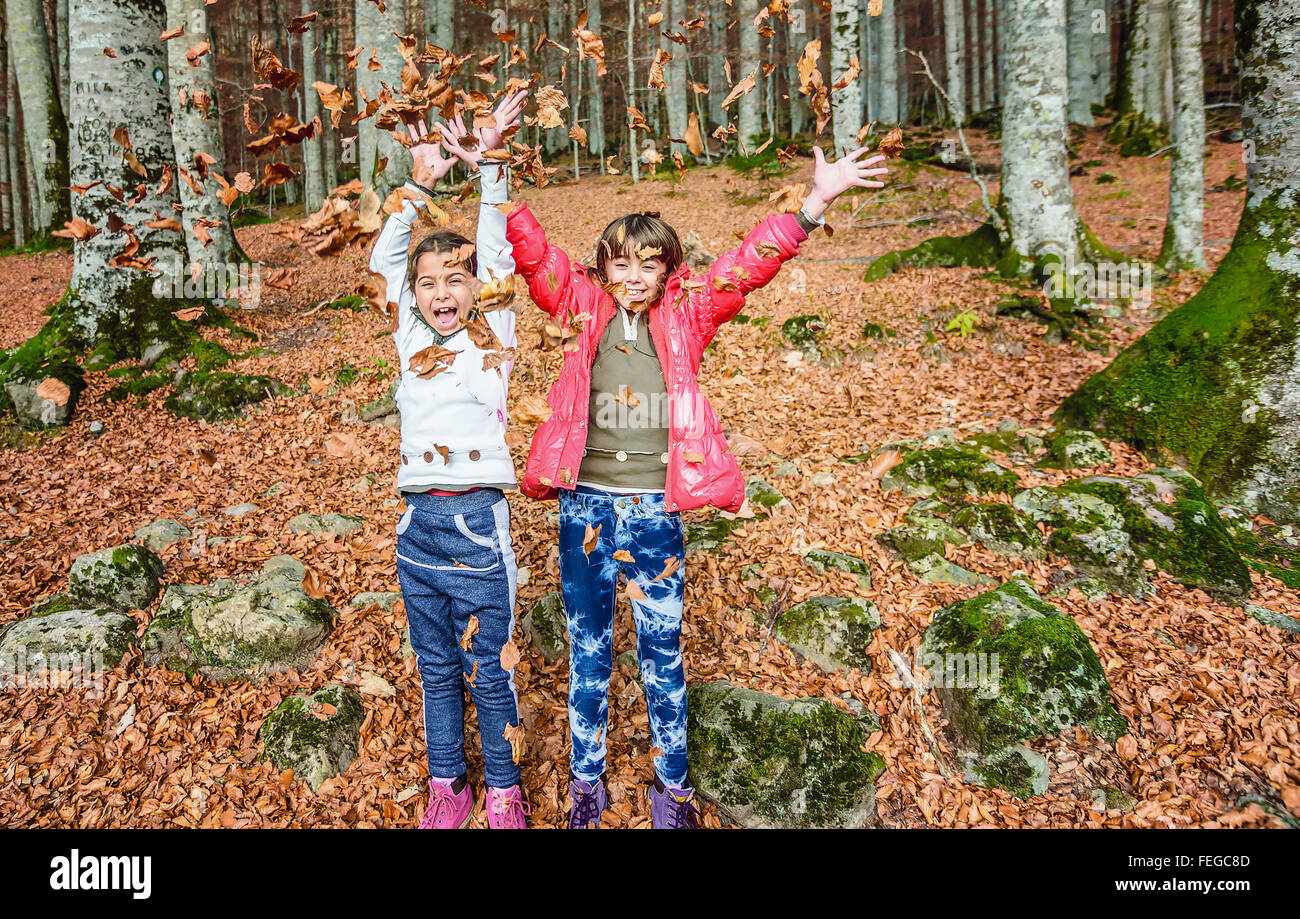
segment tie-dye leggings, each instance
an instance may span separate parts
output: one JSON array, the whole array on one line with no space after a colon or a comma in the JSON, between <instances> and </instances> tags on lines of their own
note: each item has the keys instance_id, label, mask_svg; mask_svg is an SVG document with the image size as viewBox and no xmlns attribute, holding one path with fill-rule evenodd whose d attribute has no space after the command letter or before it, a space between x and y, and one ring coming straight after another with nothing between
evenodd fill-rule
<instances>
[{"instance_id":1,"label":"tie-dye leggings","mask_svg":"<svg viewBox=\"0 0 1300 919\"><path fill-rule=\"evenodd\" d=\"M679 513L664 511L664 494L620 495L580 486L575 491L560 491L559 551L562 594L570 640L569 718L572 747L570 769L575 778L592 782L605 772L608 690L613 664L612 632L619 570L626 578L637 633L637 654L644 685L653 743L663 752L653 762L663 784L682 787L687 776L685 671L680 647L684 589L684 535ZM591 552L583 551L588 527L597 532Z\"/></svg>"}]
</instances>

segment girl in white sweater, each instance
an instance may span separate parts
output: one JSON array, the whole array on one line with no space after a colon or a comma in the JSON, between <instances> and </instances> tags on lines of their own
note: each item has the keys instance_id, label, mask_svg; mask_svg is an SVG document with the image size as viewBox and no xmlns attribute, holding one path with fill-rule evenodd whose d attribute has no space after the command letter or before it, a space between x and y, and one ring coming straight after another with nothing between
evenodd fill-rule
<instances>
[{"instance_id":1,"label":"girl in white sweater","mask_svg":"<svg viewBox=\"0 0 1300 919\"><path fill-rule=\"evenodd\" d=\"M372 249L370 268L386 277L388 300L397 303L395 341L402 371L396 398L401 417L401 458L396 485L407 505L396 527L398 574L423 686L430 797L421 828L458 828L467 824L475 804L464 758L462 680L468 684L476 709L485 763L488 823L491 828L525 828L527 809L520 786L515 750L523 748L512 669L503 668L502 648L512 641L517 566L511 544L509 506L501 490L516 486L513 464L505 442L507 385L515 344L515 314L505 305L509 300L484 284L513 275L514 265L505 235L505 214L494 205L507 201L507 166L485 160L480 171L481 201L476 245L453 231L440 230L423 238L407 258L416 205L408 199L386 222ZM412 133L413 180L404 187L432 198L431 187L449 171L457 157L475 169L483 151L502 146L502 134L518 119L527 93L509 94L495 112L495 125L473 131L478 146L467 152L460 137L456 157L445 156L442 141L430 136L422 121Z\"/></svg>"}]
</instances>

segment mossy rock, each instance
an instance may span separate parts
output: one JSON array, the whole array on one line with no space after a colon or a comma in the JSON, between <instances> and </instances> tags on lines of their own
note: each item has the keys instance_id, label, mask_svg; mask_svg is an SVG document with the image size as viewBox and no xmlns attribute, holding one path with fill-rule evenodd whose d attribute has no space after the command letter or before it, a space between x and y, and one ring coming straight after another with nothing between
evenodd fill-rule
<instances>
[{"instance_id":1,"label":"mossy rock","mask_svg":"<svg viewBox=\"0 0 1300 919\"><path fill-rule=\"evenodd\" d=\"M757 477L751 477L746 481L745 490L745 495L751 505L756 505L755 510L756 515L767 516L762 512L787 502L785 496L776 488L761 478Z\"/></svg>"},{"instance_id":2,"label":"mossy rock","mask_svg":"<svg viewBox=\"0 0 1300 919\"><path fill-rule=\"evenodd\" d=\"M1225 597L1248 597L1254 588L1248 570L1217 510L1194 477L1180 469L1158 469L1130 478L1100 476L1072 479L1061 486L1062 491L1094 495L1117 509L1123 517L1125 529L1136 554L1155 561L1160 568L1182 583Z\"/></svg>"},{"instance_id":3,"label":"mossy rock","mask_svg":"<svg viewBox=\"0 0 1300 919\"><path fill-rule=\"evenodd\" d=\"M947 584L962 586L972 586L995 583L995 579L976 572L972 572L949 561L941 555L933 553L916 558L906 560L906 566L911 573L923 582Z\"/></svg>"},{"instance_id":4,"label":"mossy rock","mask_svg":"<svg viewBox=\"0 0 1300 919\"><path fill-rule=\"evenodd\" d=\"M782 612L776 621L773 631L780 640L792 649L800 660L809 660L824 671L831 672L852 668L865 672L870 671L871 661L865 650L874 632L881 624L880 615L874 603L857 598L822 596L809 599Z\"/></svg>"},{"instance_id":5,"label":"mossy rock","mask_svg":"<svg viewBox=\"0 0 1300 919\"><path fill-rule=\"evenodd\" d=\"M567 659L569 652L569 639L567 629L567 623L561 592L553 591L540 598L523 618L522 623L523 629L530 642L541 654L545 662L549 664L561 659Z\"/></svg>"},{"instance_id":6,"label":"mossy rock","mask_svg":"<svg viewBox=\"0 0 1300 919\"><path fill-rule=\"evenodd\" d=\"M60 593L40 598L31 606L29 612L31 616L41 616L73 609L72 602L67 593Z\"/></svg>"},{"instance_id":7,"label":"mossy rock","mask_svg":"<svg viewBox=\"0 0 1300 919\"><path fill-rule=\"evenodd\" d=\"M48 609L0 628L0 672L9 676L47 671L56 672L80 669L88 680L91 673L117 667L136 640L136 624L130 617L114 609Z\"/></svg>"},{"instance_id":8,"label":"mossy rock","mask_svg":"<svg viewBox=\"0 0 1300 919\"><path fill-rule=\"evenodd\" d=\"M182 524L172 518L161 518L139 528L133 534L134 538L151 551L156 553L180 540L192 537L192 532Z\"/></svg>"},{"instance_id":9,"label":"mossy rock","mask_svg":"<svg viewBox=\"0 0 1300 919\"><path fill-rule=\"evenodd\" d=\"M1064 429L1055 432L1046 439L1048 454L1038 465L1047 468L1074 469L1112 463L1114 460L1112 454L1096 434L1088 430Z\"/></svg>"},{"instance_id":10,"label":"mossy rock","mask_svg":"<svg viewBox=\"0 0 1300 919\"><path fill-rule=\"evenodd\" d=\"M319 535L329 533L345 535L364 528L365 522L361 517L330 512L325 514L304 513L293 517L288 524L288 529L292 532Z\"/></svg>"},{"instance_id":11,"label":"mossy rock","mask_svg":"<svg viewBox=\"0 0 1300 919\"><path fill-rule=\"evenodd\" d=\"M930 238L910 249L886 253L875 260L863 274L863 281L880 280L901 269L908 268L952 267L962 266L990 267L997 263L1002 249L997 230L990 224L986 223L967 235L958 237L944 236Z\"/></svg>"},{"instance_id":12,"label":"mossy rock","mask_svg":"<svg viewBox=\"0 0 1300 919\"><path fill-rule=\"evenodd\" d=\"M707 520L688 523L684 525L685 551L689 553L707 551L717 552L725 545L731 542L730 535L734 530L744 525L744 520L725 517L720 514L715 514Z\"/></svg>"},{"instance_id":13,"label":"mossy rock","mask_svg":"<svg viewBox=\"0 0 1300 919\"><path fill-rule=\"evenodd\" d=\"M1154 588L1147 578L1142 558L1133 548L1129 535L1124 529L1102 526L1083 525L1058 527L1048 536L1047 545L1051 552L1067 559L1083 574L1098 579L1111 590L1136 598L1142 598L1154 594Z\"/></svg>"},{"instance_id":14,"label":"mossy rock","mask_svg":"<svg viewBox=\"0 0 1300 919\"><path fill-rule=\"evenodd\" d=\"M155 553L142 545L124 544L81 555L76 558L69 573L69 596L73 603L83 608L106 606L124 610L146 608L158 594L165 568Z\"/></svg>"},{"instance_id":15,"label":"mossy rock","mask_svg":"<svg viewBox=\"0 0 1300 919\"><path fill-rule=\"evenodd\" d=\"M860 589L869 590L872 585L870 567L866 561L856 556L819 548L815 548L808 551L803 558L803 563L819 573L826 573L831 570L840 570L857 576Z\"/></svg>"},{"instance_id":16,"label":"mossy rock","mask_svg":"<svg viewBox=\"0 0 1300 919\"><path fill-rule=\"evenodd\" d=\"M979 503L965 505L952 514L952 523L966 532L971 539L998 555L1030 559L1041 559L1045 554L1042 536L1029 516L1010 505L999 503Z\"/></svg>"},{"instance_id":17,"label":"mossy rock","mask_svg":"<svg viewBox=\"0 0 1300 919\"><path fill-rule=\"evenodd\" d=\"M261 572L244 586L224 577L205 585L184 584L168 586L141 642L146 664L191 673L198 671L215 680L254 679L274 672L308 667L328 638L338 614L327 602L310 597L303 588L303 565L292 558L283 556L268 561Z\"/></svg>"},{"instance_id":18,"label":"mossy rock","mask_svg":"<svg viewBox=\"0 0 1300 919\"><path fill-rule=\"evenodd\" d=\"M387 427L398 427L400 423L400 414L396 401L396 394L401 382L399 377L392 382L386 394L375 400L362 406L358 412L358 416L362 421Z\"/></svg>"},{"instance_id":19,"label":"mossy rock","mask_svg":"<svg viewBox=\"0 0 1300 919\"><path fill-rule=\"evenodd\" d=\"M791 347L802 352L806 360L813 362L821 362L827 357L822 342L825 337L827 324L823 317L815 315L800 315L785 320L781 327L782 336Z\"/></svg>"},{"instance_id":20,"label":"mossy rock","mask_svg":"<svg viewBox=\"0 0 1300 919\"><path fill-rule=\"evenodd\" d=\"M919 516L915 518L908 517L912 522L890 528L877 535L877 541L892 553L905 560L911 560L932 554L944 557L947 545L963 545L967 540L963 533L939 518Z\"/></svg>"},{"instance_id":21,"label":"mossy rock","mask_svg":"<svg viewBox=\"0 0 1300 919\"><path fill-rule=\"evenodd\" d=\"M882 476L880 486L884 492L902 488L905 497L928 497L934 495L949 499L993 493L1010 494L1016 490L1018 481L1015 473L1001 467L978 452L957 447L940 447L932 449L919 450L909 454Z\"/></svg>"},{"instance_id":22,"label":"mossy rock","mask_svg":"<svg viewBox=\"0 0 1300 919\"><path fill-rule=\"evenodd\" d=\"M224 371L200 372L184 374L164 404L169 411L181 416L208 421L228 420L238 416L246 406L268 398L292 393L293 389L267 376L247 376Z\"/></svg>"},{"instance_id":23,"label":"mossy rock","mask_svg":"<svg viewBox=\"0 0 1300 919\"><path fill-rule=\"evenodd\" d=\"M305 780L314 792L326 779L343 773L357 757L361 728L365 715L361 697L352 689L336 684L330 684L311 694L297 694L287 697L264 721L259 731L263 746L263 757L281 771L293 769L295 778Z\"/></svg>"},{"instance_id":24,"label":"mossy rock","mask_svg":"<svg viewBox=\"0 0 1300 919\"><path fill-rule=\"evenodd\" d=\"M1015 577L999 587L939 610L921 640L921 665L930 673L938 698L955 740L962 749L985 756L1017 743L1058 732L1071 726L1085 727L1112 743L1129 729L1113 705L1106 675L1089 641L1075 621L1041 599L1029 582Z\"/></svg>"},{"instance_id":25,"label":"mossy rock","mask_svg":"<svg viewBox=\"0 0 1300 919\"><path fill-rule=\"evenodd\" d=\"M1047 790L1050 778L1050 770L1045 757L1021 744L1015 744L984 757L970 757L965 764L964 781L992 788L1001 788L1022 799L1044 795Z\"/></svg>"},{"instance_id":26,"label":"mossy rock","mask_svg":"<svg viewBox=\"0 0 1300 919\"><path fill-rule=\"evenodd\" d=\"M77 402L84 387L79 368L70 363L46 365L42 370L48 375L40 380L28 381L10 380L4 381L4 391L18 421L25 428L35 430L50 428L65 425L74 413ZM38 391L43 379L57 378L69 386L69 396L62 404L39 395Z\"/></svg>"},{"instance_id":27,"label":"mossy rock","mask_svg":"<svg viewBox=\"0 0 1300 919\"><path fill-rule=\"evenodd\" d=\"M869 727L828 701L812 699L788 700L719 681L689 686L687 697L687 742L691 753L690 778L702 798L714 803L723 817L746 828L861 828L875 821L875 783L886 767L880 756L863 751Z\"/></svg>"}]
</instances>

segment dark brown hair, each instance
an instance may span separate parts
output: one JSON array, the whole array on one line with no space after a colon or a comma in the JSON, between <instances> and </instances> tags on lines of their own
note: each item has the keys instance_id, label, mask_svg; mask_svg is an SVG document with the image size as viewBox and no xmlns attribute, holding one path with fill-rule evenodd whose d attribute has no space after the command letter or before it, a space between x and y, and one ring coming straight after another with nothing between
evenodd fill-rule
<instances>
[{"instance_id":1,"label":"dark brown hair","mask_svg":"<svg viewBox=\"0 0 1300 919\"><path fill-rule=\"evenodd\" d=\"M683 262L683 247L675 230L655 213L631 213L615 220L606 227L596 245L594 268L598 279L607 283L606 263L620 255L632 255L644 247L660 250L654 257L663 260L667 267L667 275L671 275Z\"/></svg>"},{"instance_id":2,"label":"dark brown hair","mask_svg":"<svg viewBox=\"0 0 1300 919\"><path fill-rule=\"evenodd\" d=\"M473 246L472 242L462 235L450 230L439 230L421 239L412 253L408 261L407 283L414 294L418 262L422 255L428 253L445 254L454 252L462 246ZM471 276L477 276L477 255L475 251L464 262Z\"/></svg>"}]
</instances>

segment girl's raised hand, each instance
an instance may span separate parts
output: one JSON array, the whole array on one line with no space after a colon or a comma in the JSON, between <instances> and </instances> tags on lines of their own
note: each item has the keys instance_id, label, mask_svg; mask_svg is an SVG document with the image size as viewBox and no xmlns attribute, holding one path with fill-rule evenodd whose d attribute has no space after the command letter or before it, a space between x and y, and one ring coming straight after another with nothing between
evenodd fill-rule
<instances>
[{"instance_id":1,"label":"girl's raised hand","mask_svg":"<svg viewBox=\"0 0 1300 919\"><path fill-rule=\"evenodd\" d=\"M885 175L889 172L886 167L872 168L885 161L884 155L877 155L861 161L857 159L870 149L865 146L859 147L831 163L826 161L822 149L818 146L813 146L815 165L812 190L805 200L804 209L810 217L819 218L829 204L842 193L853 187L874 188L884 187L884 182L872 180L867 177Z\"/></svg>"},{"instance_id":2,"label":"girl's raised hand","mask_svg":"<svg viewBox=\"0 0 1300 919\"><path fill-rule=\"evenodd\" d=\"M418 121L418 129L408 124L407 128L414 143L409 149L413 159L412 176L415 182L430 188L450 171L455 162L454 158L446 155L442 143L436 135L431 137L423 119ZM442 125L435 123L435 128L440 132Z\"/></svg>"},{"instance_id":3,"label":"girl's raised hand","mask_svg":"<svg viewBox=\"0 0 1300 919\"><path fill-rule=\"evenodd\" d=\"M514 94L503 98L494 112L494 126L477 129L475 133L480 142L481 148L485 150L494 149L502 145L504 133L518 122L526 101L528 93L527 89L523 89Z\"/></svg>"}]
</instances>

